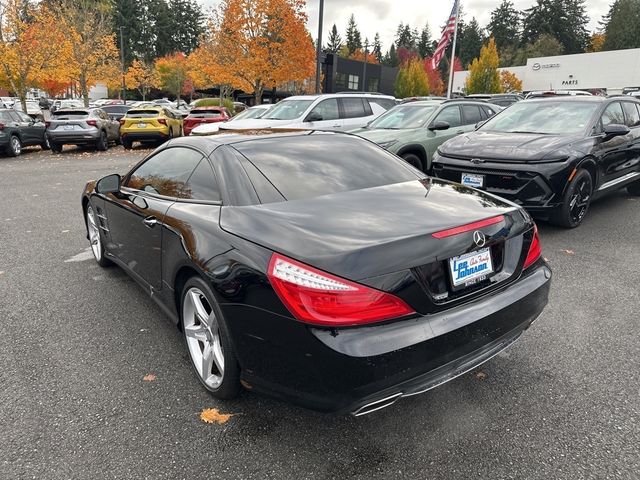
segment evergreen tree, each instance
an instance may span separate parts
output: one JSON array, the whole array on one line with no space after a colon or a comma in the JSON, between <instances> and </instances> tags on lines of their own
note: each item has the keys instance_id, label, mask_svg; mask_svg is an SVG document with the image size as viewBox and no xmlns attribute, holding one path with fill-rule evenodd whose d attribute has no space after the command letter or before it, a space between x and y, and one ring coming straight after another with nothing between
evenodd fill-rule
<instances>
[{"instance_id":1,"label":"evergreen tree","mask_svg":"<svg viewBox=\"0 0 640 480\"><path fill-rule=\"evenodd\" d=\"M390 48L384 57L382 63L387 66L392 67L397 67L399 64L399 62L395 46L395 44L392 44Z\"/></svg>"},{"instance_id":2,"label":"evergreen tree","mask_svg":"<svg viewBox=\"0 0 640 480\"><path fill-rule=\"evenodd\" d=\"M378 63L382 63L383 59L382 48L379 34L380 33L376 32L373 45L372 52L378 62Z\"/></svg>"},{"instance_id":3,"label":"evergreen tree","mask_svg":"<svg viewBox=\"0 0 640 480\"><path fill-rule=\"evenodd\" d=\"M415 46L415 42L412 31L409 25L405 25L401 22L398 27L396 33L395 43L396 49L403 47L409 50L413 49Z\"/></svg>"},{"instance_id":4,"label":"evergreen tree","mask_svg":"<svg viewBox=\"0 0 640 480\"><path fill-rule=\"evenodd\" d=\"M502 91L501 86L500 75L498 71L499 59L495 41L491 37L488 44L482 47L479 57L473 60L469 69L469 75L466 80L465 89L467 94L484 93L499 93Z\"/></svg>"},{"instance_id":5,"label":"evergreen tree","mask_svg":"<svg viewBox=\"0 0 640 480\"><path fill-rule=\"evenodd\" d=\"M616 0L610 7L608 14L603 18L605 38L603 46L604 50L612 50L634 48L640 47L640 0Z\"/></svg>"},{"instance_id":6,"label":"evergreen tree","mask_svg":"<svg viewBox=\"0 0 640 480\"><path fill-rule=\"evenodd\" d=\"M196 0L169 0L168 5L170 13L170 21L172 36L172 50L185 53L187 55L198 47L201 35L204 33L203 16L202 8Z\"/></svg>"},{"instance_id":7,"label":"evergreen tree","mask_svg":"<svg viewBox=\"0 0 640 480\"><path fill-rule=\"evenodd\" d=\"M143 39L140 38L142 11L143 5L137 0L113 0L113 13L114 31L117 37L117 44L119 48L121 44L120 34L121 36L121 31L120 27L124 27L122 33L123 38L125 65L130 65L138 54L138 47Z\"/></svg>"},{"instance_id":8,"label":"evergreen tree","mask_svg":"<svg viewBox=\"0 0 640 480\"><path fill-rule=\"evenodd\" d=\"M423 58L433 55L433 51L430 28L427 23L422 30L418 42L417 47L419 55Z\"/></svg>"},{"instance_id":9,"label":"evergreen tree","mask_svg":"<svg viewBox=\"0 0 640 480\"><path fill-rule=\"evenodd\" d=\"M337 29L336 24L333 24L329 37L327 46L326 48L328 52L335 54L339 52L342 45L342 40L339 34Z\"/></svg>"},{"instance_id":10,"label":"evergreen tree","mask_svg":"<svg viewBox=\"0 0 640 480\"><path fill-rule=\"evenodd\" d=\"M354 14L351 14L348 24L346 34L346 44L348 51L349 55L353 54L357 50L362 49L361 34L357 27L355 20Z\"/></svg>"},{"instance_id":11,"label":"evergreen tree","mask_svg":"<svg viewBox=\"0 0 640 480\"><path fill-rule=\"evenodd\" d=\"M564 47L556 38L548 34L542 34L531 44L526 45L516 50L509 64L502 64L505 66L510 66L525 65L528 58L533 58L551 56L555 56L564 54Z\"/></svg>"},{"instance_id":12,"label":"evergreen tree","mask_svg":"<svg viewBox=\"0 0 640 480\"><path fill-rule=\"evenodd\" d=\"M488 34L494 38L497 47L499 51L513 44L520 37L521 15L519 11L515 9L514 4L509 0L505 0L495 9L491 12L491 19L487 27Z\"/></svg>"},{"instance_id":13,"label":"evergreen tree","mask_svg":"<svg viewBox=\"0 0 640 480\"><path fill-rule=\"evenodd\" d=\"M152 32L147 40L148 44L145 48L146 52L143 58L147 61L152 61L157 58L165 56L176 51L172 33L173 24L171 16L171 12L165 0L147 0L147 21L151 23L152 27Z\"/></svg>"},{"instance_id":14,"label":"evergreen tree","mask_svg":"<svg viewBox=\"0 0 640 480\"><path fill-rule=\"evenodd\" d=\"M522 44L532 44L540 35L545 33L554 36L563 46L565 53L571 54L584 52L589 42L589 34L587 28L589 18L586 13L585 0L537 0L537 4L525 11L523 22Z\"/></svg>"},{"instance_id":15,"label":"evergreen tree","mask_svg":"<svg viewBox=\"0 0 640 480\"><path fill-rule=\"evenodd\" d=\"M481 29L475 17L467 24L463 28L459 30L458 41L458 50L457 55L464 66L468 66L473 60L479 56L481 48L485 39Z\"/></svg>"}]
</instances>

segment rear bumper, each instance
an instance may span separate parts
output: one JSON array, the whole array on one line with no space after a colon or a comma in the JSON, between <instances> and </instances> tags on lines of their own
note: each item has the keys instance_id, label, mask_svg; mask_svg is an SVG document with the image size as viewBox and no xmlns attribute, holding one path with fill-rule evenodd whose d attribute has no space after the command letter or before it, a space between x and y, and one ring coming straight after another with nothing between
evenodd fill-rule
<instances>
[{"instance_id":1,"label":"rear bumper","mask_svg":"<svg viewBox=\"0 0 640 480\"><path fill-rule=\"evenodd\" d=\"M62 131L47 131L47 135L51 143L62 144L92 144L98 142L100 138L101 131L97 129L92 130L76 131L70 131L66 132Z\"/></svg>"},{"instance_id":2,"label":"rear bumper","mask_svg":"<svg viewBox=\"0 0 640 480\"><path fill-rule=\"evenodd\" d=\"M362 414L390 405L402 397L418 394L442 384L483 363L513 343L542 312L548 301L551 271L541 259L532 270L506 288L442 313L383 325L334 330L297 327L289 342L266 338L262 335L240 334L240 341L236 343L243 371L242 376L246 386L312 409L326 412ZM224 309L228 319L232 318L231 305ZM268 322L272 319L261 317L259 321ZM269 315L263 311L252 315Z\"/></svg>"},{"instance_id":3,"label":"rear bumper","mask_svg":"<svg viewBox=\"0 0 640 480\"><path fill-rule=\"evenodd\" d=\"M156 131L152 132L132 132L122 133L121 136L123 140L146 142L167 140L169 138L168 134L160 131Z\"/></svg>"}]
</instances>

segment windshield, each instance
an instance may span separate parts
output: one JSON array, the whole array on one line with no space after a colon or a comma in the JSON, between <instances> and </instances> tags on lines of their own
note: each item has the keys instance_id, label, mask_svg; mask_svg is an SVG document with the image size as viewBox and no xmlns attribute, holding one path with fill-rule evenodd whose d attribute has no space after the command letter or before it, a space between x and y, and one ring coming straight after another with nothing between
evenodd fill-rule
<instances>
[{"instance_id":1,"label":"windshield","mask_svg":"<svg viewBox=\"0 0 640 480\"><path fill-rule=\"evenodd\" d=\"M548 100L531 102L527 101L518 102L491 119L478 129L482 131L487 131L511 133L533 133L554 135L578 133L584 130L598 108L600 104L591 102L558 101Z\"/></svg>"},{"instance_id":2,"label":"windshield","mask_svg":"<svg viewBox=\"0 0 640 480\"><path fill-rule=\"evenodd\" d=\"M302 115L313 102L313 100L283 100L268 111L268 114L260 118L276 120L292 120L301 117Z\"/></svg>"},{"instance_id":3,"label":"windshield","mask_svg":"<svg viewBox=\"0 0 640 480\"><path fill-rule=\"evenodd\" d=\"M250 119L254 119L263 117L271 108L264 109L262 108L250 108L245 110L234 117L233 120Z\"/></svg>"},{"instance_id":4,"label":"windshield","mask_svg":"<svg viewBox=\"0 0 640 480\"><path fill-rule=\"evenodd\" d=\"M382 115L372 122L367 128L374 129L408 129L419 128L424 126L430 116L436 109L438 105L423 105L419 106L413 105L404 105L402 106L397 106Z\"/></svg>"}]
</instances>

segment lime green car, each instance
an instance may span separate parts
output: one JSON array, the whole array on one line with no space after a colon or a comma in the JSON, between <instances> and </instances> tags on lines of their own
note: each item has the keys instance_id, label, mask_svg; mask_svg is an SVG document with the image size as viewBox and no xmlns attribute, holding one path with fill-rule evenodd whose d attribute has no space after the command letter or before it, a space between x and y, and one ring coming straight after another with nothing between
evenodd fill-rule
<instances>
[{"instance_id":1,"label":"lime green car","mask_svg":"<svg viewBox=\"0 0 640 480\"><path fill-rule=\"evenodd\" d=\"M413 166L425 172L429 172L433 155L438 147L447 140L457 135L474 130L477 124L486 120L497 113L502 108L485 102L469 100L431 100L427 101L416 101L395 106L374 120L365 127L351 132L375 143L404 159Z\"/></svg>"}]
</instances>

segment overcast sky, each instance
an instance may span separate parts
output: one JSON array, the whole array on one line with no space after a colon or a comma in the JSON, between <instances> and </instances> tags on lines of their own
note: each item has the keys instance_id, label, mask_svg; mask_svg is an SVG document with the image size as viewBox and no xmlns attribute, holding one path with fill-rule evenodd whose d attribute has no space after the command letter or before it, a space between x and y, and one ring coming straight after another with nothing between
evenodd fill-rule
<instances>
[{"instance_id":1,"label":"overcast sky","mask_svg":"<svg viewBox=\"0 0 640 480\"><path fill-rule=\"evenodd\" d=\"M453 0L346 0L325 0L324 13L323 43L325 43L331 26L335 23L343 39L349 17L353 12L363 39L367 37L372 42L375 33L379 31L383 44L383 51L387 50L394 38L397 25L401 22L421 29L425 23L429 24L433 38L438 37L453 5ZM466 20L475 16L483 28L490 20L490 12L500 4L502 0L462 0ZM587 0L588 13L591 19L590 27L593 31L601 18L608 10L611 0ZM319 0L307 0L308 27L314 39L317 35ZM535 0L512 0L516 8L525 9L533 5ZM217 5L221 0L198 0L205 6Z\"/></svg>"}]
</instances>

